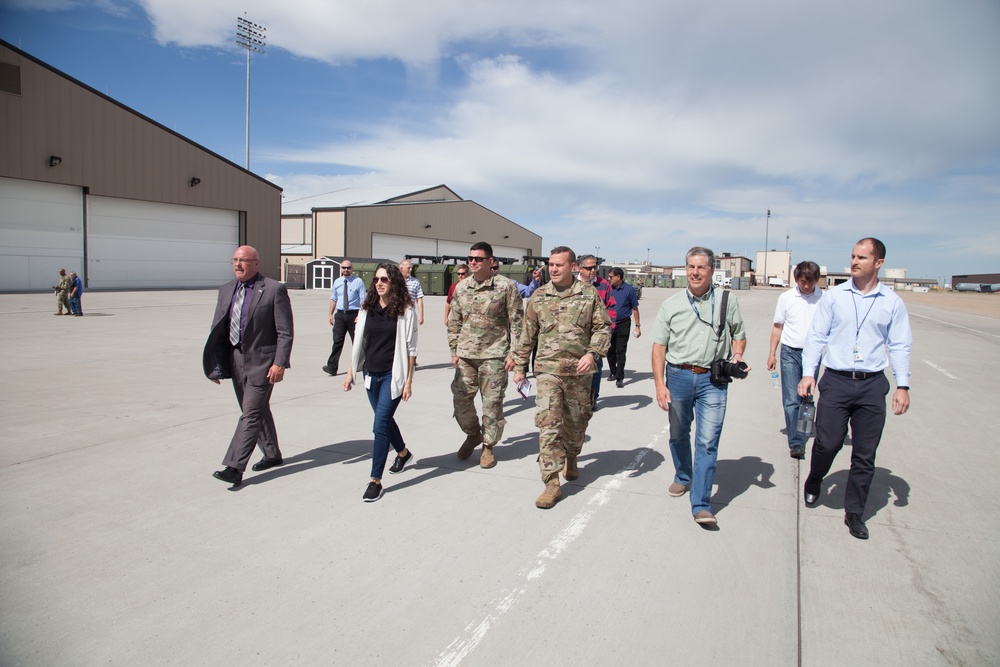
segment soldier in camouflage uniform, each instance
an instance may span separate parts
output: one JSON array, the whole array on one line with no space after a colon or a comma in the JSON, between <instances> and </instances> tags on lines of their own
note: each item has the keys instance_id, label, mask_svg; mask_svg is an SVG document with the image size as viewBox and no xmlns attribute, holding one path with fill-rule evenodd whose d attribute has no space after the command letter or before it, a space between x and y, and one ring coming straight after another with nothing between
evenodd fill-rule
<instances>
[{"instance_id":1,"label":"soldier in camouflage uniform","mask_svg":"<svg viewBox=\"0 0 1000 667\"><path fill-rule=\"evenodd\" d=\"M611 322L604 302L594 287L573 277L576 266L575 252L561 245L551 251L549 261L551 282L534 292L526 307L523 333L514 352L514 383L523 381L532 350L536 343L538 348L534 366L537 384L535 425L540 428L538 461L545 490L536 500L536 507L550 509L561 497L559 477L560 470L568 481L578 477L577 462L592 412L591 395L591 376L596 372L597 360L605 355L610 345Z\"/></svg>"},{"instance_id":2,"label":"soldier in camouflage uniform","mask_svg":"<svg viewBox=\"0 0 1000 667\"><path fill-rule=\"evenodd\" d=\"M53 313L56 315L63 315L63 308L65 307L67 315L71 314L69 299L69 294L72 284L72 280L66 273L65 268L59 269L60 279L58 285L53 287L57 296L57 312Z\"/></svg>"},{"instance_id":3,"label":"soldier in camouflage uniform","mask_svg":"<svg viewBox=\"0 0 1000 667\"><path fill-rule=\"evenodd\" d=\"M457 286L453 294L447 323L448 339L455 375L451 386L454 400L454 416L467 437L457 453L459 459L467 459L479 444L483 444L480 462L481 468L492 468L496 463L493 448L501 440L506 422L503 416L503 402L508 382L508 374L515 366L510 354L511 340L516 341L521 332L523 311L522 299L514 282L500 275L491 275L493 249L487 242L478 242L471 247L468 259L473 274ZM481 393L483 405L482 425L477 414L474 400L477 393Z\"/></svg>"}]
</instances>

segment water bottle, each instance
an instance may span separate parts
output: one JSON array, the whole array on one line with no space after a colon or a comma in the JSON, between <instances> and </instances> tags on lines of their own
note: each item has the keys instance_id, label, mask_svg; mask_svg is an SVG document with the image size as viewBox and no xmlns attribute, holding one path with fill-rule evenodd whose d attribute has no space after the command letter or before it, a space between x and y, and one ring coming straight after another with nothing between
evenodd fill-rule
<instances>
[{"instance_id":1,"label":"water bottle","mask_svg":"<svg viewBox=\"0 0 1000 667\"><path fill-rule=\"evenodd\" d=\"M805 439L814 436L816 409L812 396L807 396L802 399L797 424L797 432L803 435Z\"/></svg>"},{"instance_id":2,"label":"water bottle","mask_svg":"<svg viewBox=\"0 0 1000 667\"><path fill-rule=\"evenodd\" d=\"M779 372L775 370L771 372L771 383L773 388L778 389L780 388Z\"/></svg>"}]
</instances>

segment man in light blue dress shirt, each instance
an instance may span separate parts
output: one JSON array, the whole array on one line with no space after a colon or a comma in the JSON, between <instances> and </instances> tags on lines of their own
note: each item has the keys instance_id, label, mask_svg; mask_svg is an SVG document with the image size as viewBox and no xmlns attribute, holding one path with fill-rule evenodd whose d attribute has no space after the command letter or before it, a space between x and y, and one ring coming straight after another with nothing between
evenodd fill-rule
<instances>
[{"instance_id":1,"label":"man in light blue dress shirt","mask_svg":"<svg viewBox=\"0 0 1000 667\"><path fill-rule=\"evenodd\" d=\"M885 398L891 388L884 372L890 361L897 386L892 399L893 414L903 415L909 408L910 357L912 337L907 311L901 299L878 280L878 272L884 263L885 245L877 239L865 237L854 246L851 262L851 280L828 291L817 307L803 351L803 377L798 386L800 396L812 395L817 386L814 376L819 367L824 346L827 352L822 360L827 369L818 383L819 396L816 420L816 438L813 446L810 471L804 485L804 502L813 507L820 499L822 482L842 447L850 424L852 437L852 458L844 496L845 522L854 538L869 539L863 517L875 467L875 457L885 423L886 413Z\"/></svg>"},{"instance_id":2,"label":"man in light blue dress shirt","mask_svg":"<svg viewBox=\"0 0 1000 667\"><path fill-rule=\"evenodd\" d=\"M341 265L341 277L335 280L332 287L329 311L329 321L332 326L333 344L331 354L322 370L332 376L337 375L340 356L344 345L345 338L349 334L353 346L355 339L355 326L360 307L366 296L365 286L362 280L353 275L353 263L345 258Z\"/></svg>"}]
</instances>

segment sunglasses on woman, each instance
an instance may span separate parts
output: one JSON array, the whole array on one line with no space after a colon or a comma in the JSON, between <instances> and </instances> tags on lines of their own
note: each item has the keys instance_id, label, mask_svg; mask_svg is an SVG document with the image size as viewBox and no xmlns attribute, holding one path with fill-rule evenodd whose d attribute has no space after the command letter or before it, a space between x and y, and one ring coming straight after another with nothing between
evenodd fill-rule
<instances>
[{"instance_id":1,"label":"sunglasses on woman","mask_svg":"<svg viewBox=\"0 0 1000 667\"><path fill-rule=\"evenodd\" d=\"M384 283L388 284L390 282L390 278L387 276L378 276L374 277L374 283Z\"/></svg>"}]
</instances>

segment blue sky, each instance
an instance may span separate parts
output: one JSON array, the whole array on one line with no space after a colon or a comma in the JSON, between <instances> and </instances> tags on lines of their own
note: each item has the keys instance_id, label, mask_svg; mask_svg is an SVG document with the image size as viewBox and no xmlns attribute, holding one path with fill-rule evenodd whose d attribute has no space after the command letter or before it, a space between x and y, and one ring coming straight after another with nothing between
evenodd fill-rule
<instances>
[{"instance_id":1,"label":"blue sky","mask_svg":"<svg viewBox=\"0 0 1000 667\"><path fill-rule=\"evenodd\" d=\"M242 1L214 0L0 0L0 38L241 165L245 159L245 53L235 45L235 18L242 15L267 27L267 53L251 63L251 169L283 187L288 200L354 186L440 183L542 235L544 249L561 243L617 261L650 258L656 263L679 264L692 244L751 257L765 246L765 213L769 208L768 247L793 250L793 262L812 259L834 271L845 269L854 240L872 234L888 245L887 267L907 268L909 276L948 279L953 273L1000 272L1000 4L993 0L805 3L800 0L719 1L685 0L425 0Z\"/></svg>"}]
</instances>

